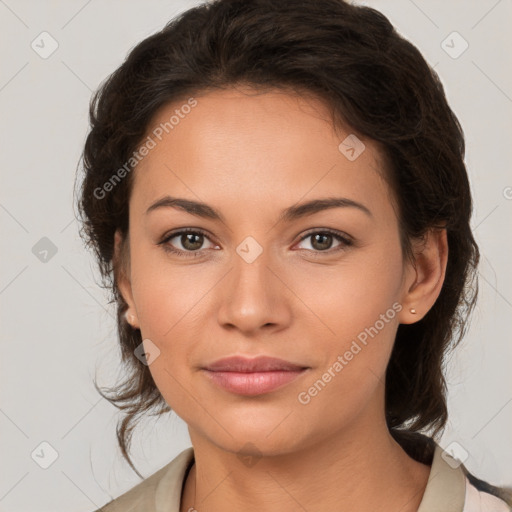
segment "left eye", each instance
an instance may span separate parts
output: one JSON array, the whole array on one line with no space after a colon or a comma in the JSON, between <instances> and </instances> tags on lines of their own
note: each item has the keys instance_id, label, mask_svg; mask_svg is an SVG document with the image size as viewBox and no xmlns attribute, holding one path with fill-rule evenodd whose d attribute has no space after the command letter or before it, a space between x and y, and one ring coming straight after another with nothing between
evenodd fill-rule
<instances>
[{"instance_id":1,"label":"left eye","mask_svg":"<svg viewBox=\"0 0 512 512\"><path fill-rule=\"evenodd\" d=\"M301 238L301 242L308 239L312 239L309 243L310 247L305 249L316 251L314 252L324 252L332 248L333 239L338 240L339 245L335 247L334 251L342 249L352 244L351 240L337 233L334 233L330 231L316 231L305 235Z\"/></svg>"}]
</instances>

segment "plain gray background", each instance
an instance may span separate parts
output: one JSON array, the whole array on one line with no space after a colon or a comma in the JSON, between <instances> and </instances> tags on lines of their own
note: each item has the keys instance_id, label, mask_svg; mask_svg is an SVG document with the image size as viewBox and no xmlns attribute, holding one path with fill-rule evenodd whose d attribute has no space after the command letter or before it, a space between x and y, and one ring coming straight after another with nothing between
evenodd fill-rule
<instances>
[{"instance_id":1,"label":"plain gray background","mask_svg":"<svg viewBox=\"0 0 512 512\"><path fill-rule=\"evenodd\" d=\"M133 45L164 26L175 14L198 3L194 1L91 0L55 1L0 0L0 33L1 185L0 190L1 252L0 295L1 317L1 366L0 441L3 470L0 485L0 511L91 511L140 482L121 457L114 434L119 412L95 392L92 382L96 369L100 386L112 385L119 371L114 313L98 283L95 262L80 241L72 203L76 168L88 128L87 113L91 92L119 66ZM467 145L467 162L475 203L472 225L481 250L480 297L467 337L449 363L448 374L450 420L440 445L447 448L454 440L469 453L464 465L477 476L499 485L512 485L512 416L511 355L512 273L510 269L512 200L511 143L512 81L510 60L512 0L375 0L363 2L384 12L401 33L414 43L440 75L451 105L464 127ZM188 433L182 420L174 416L144 422L134 436L133 461L146 478L189 445ZM41 51L50 51L53 39L59 47L45 59L31 47L32 41ZM50 462L53 453L58 457L46 470L40 466ZM41 262L41 248L48 251Z\"/></svg>"}]
</instances>

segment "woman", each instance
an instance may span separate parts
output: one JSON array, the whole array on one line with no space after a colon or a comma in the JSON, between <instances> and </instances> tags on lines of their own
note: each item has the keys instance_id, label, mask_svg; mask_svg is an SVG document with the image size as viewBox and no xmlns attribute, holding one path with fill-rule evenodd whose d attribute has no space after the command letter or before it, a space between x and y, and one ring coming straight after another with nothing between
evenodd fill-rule
<instances>
[{"instance_id":1,"label":"woman","mask_svg":"<svg viewBox=\"0 0 512 512\"><path fill-rule=\"evenodd\" d=\"M173 410L187 423L192 445L172 462L100 510L162 511L273 510L490 511L510 510L511 500L506 491L479 480L436 443L448 418L442 364L446 351L460 340L477 295L476 276L479 252L469 225L472 203L464 157L463 130L447 103L441 83L414 46L400 37L382 13L336 0L317 1L219 0L187 11L156 34L141 42L96 94L91 103L91 126L83 156L85 174L79 204L84 224L83 236L96 252L100 269L117 302L119 338L129 375L108 400L127 411L117 433L125 459L136 416L152 410L155 415Z\"/></svg>"}]
</instances>

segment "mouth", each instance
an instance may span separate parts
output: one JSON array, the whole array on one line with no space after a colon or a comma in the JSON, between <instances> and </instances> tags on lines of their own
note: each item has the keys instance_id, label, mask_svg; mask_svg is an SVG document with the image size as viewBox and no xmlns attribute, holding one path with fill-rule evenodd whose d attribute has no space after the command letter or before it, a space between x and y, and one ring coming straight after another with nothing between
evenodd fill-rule
<instances>
[{"instance_id":1,"label":"mouth","mask_svg":"<svg viewBox=\"0 0 512 512\"><path fill-rule=\"evenodd\" d=\"M256 396L274 391L290 383L306 372L310 368L279 359L265 356L260 356L252 359L239 356L235 356L219 360L203 368L202 371L209 380L223 389L236 394L248 396Z\"/></svg>"}]
</instances>

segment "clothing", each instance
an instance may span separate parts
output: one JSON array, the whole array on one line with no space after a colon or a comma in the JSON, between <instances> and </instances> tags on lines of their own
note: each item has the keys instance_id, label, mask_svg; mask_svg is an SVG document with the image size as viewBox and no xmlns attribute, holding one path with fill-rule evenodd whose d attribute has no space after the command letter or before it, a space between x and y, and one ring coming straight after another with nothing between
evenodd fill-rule
<instances>
[{"instance_id":1,"label":"clothing","mask_svg":"<svg viewBox=\"0 0 512 512\"><path fill-rule=\"evenodd\" d=\"M427 485L418 512L511 512L512 508L502 499L491 493L494 487L470 475L464 465L457 465L457 461L449 456L439 445L435 444L430 473ZM133 488L95 512L179 512L182 489L185 477L194 461L194 448L190 447L181 452L175 459Z\"/></svg>"}]
</instances>

